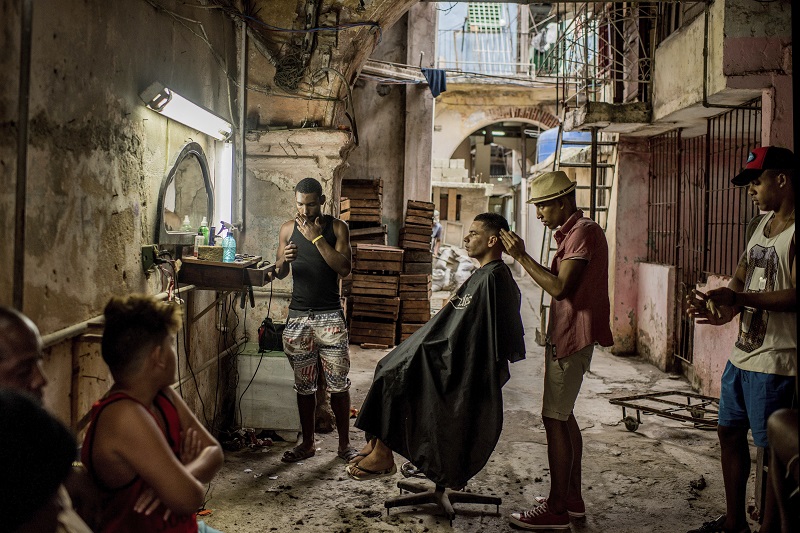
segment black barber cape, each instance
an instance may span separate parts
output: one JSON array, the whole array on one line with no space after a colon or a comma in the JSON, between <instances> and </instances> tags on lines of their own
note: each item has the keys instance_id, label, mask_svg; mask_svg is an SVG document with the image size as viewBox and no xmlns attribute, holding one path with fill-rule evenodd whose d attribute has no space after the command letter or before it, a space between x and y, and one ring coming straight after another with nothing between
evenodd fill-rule
<instances>
[{"instance_id":1,"label":"black barber cape","mask_svg":"<svg viewBox=\"0 0 800 533\"><path fill-rule=\"evenodd\" d=\"M435 483L451 488L461 488L486 464L498 441L503 422L502 386L509 380L509 363L525 358L524 334L520 313L520 291L508 267L499 259L475 271L445 306L423 327L379 361L372 384L354 426L380 439L390 448L408 459Z\"/></svg>"}]
</instances>

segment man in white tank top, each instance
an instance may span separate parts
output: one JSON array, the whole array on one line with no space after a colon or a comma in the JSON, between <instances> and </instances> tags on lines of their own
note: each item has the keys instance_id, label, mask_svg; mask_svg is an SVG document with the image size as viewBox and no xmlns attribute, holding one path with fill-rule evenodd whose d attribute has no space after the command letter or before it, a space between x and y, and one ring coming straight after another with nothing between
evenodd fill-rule
<instances>
[{"instance_id":1,"label":"man in white tank top","mask_svg":"<svg viewBox=\"0 0 800 533\"><path fill-rule=\"evenodd\" d=\"M734 185L746 187L748 195L759 209L765 213L748 242L734 276L726 288L712 290L705 294L695 290L689 297L689 314L699 319L699 324L722 325L740 315L739 335L722 377L718 431L726 499L726 514L688 533L735 532L750 532L745 510L746 488L751 463L747 434L751 429L756 446L767 447L767 419L777 409L793 406L797 368L795 245L795 200L794 155L789 149L775 147L762 147L751 151L744 170L731 181ZM773 491L769 489L762 511L763 520L762 531L773 531L778 526Z\"/></svg>"}]
</instances>

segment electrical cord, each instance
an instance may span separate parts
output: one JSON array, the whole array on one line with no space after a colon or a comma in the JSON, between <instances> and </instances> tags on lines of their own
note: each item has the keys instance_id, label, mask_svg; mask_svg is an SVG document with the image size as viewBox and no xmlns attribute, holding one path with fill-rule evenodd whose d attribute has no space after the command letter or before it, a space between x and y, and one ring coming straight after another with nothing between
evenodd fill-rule
<instances>
[{"instance_id":1,"label":"electrical cord","mask_svg":"<svg viewBox=\"0 0 800 533\"><path fill-rule=\"evenodd\" d=\"M243 417L241 408L241 404L243 397L249 388L252 384L256 376L264 357L266 350L265 352L261 352L257 366L247 385L242 392L237 403L237 407L239 416L239 421L242 426L243 424ZM273 297L273 286L270 282L270 293L268 302L267 317L270 317L272 299ZM273 351L272 349L267 351Z\"/></svg>"}]
</instances>

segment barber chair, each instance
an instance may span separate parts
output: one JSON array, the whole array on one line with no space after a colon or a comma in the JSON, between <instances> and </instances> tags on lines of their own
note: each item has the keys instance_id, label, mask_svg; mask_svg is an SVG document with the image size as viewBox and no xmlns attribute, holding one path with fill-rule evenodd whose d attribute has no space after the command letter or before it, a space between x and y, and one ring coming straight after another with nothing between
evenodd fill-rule
<instances>
[{"instance_id":1,"label":"barber chair","mask_svg":"<svg viewBox=\"0 0 800 533\"><path fill-rule=\"evenodd\" d=\"M400 480L397 485L402 495L386 500L384 505L389 515L389 508L421 505L426 504L435 504L448 518L451 526L456 514L452 504L461 503L496 505L496 514L499 514L499 506L502 502L501 497L485 495L450 489L438 484L432 489L424 487L407 480ZM401 466L401 473L406 477L425 478L409 461ZM403 494L404 490L411 494Z\"/></svg>"}]
</instances>

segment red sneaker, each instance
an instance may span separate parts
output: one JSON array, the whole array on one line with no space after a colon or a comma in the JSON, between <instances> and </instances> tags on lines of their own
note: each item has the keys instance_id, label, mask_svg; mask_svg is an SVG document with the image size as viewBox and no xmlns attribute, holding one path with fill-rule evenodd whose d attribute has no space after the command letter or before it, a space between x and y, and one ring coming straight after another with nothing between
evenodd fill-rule
<instances>
[{"instance_id":1,"label":"red sneaker","mask_svg":"<svg viewBox=\"0 0 800 533\"><path fill-rule=\"evenodd\" d=\"M530 510L517 513L512 513L509 518L510 523L515 525L524 529L533 530L566 529L570 528L569 514L566 512L559 514L552 513L547 506L546 501Z\"/></svg>"},{"instance_id":2,"label":"red sneaker","mask_svg":"<svg viewBox=\"0 0 800 533\"><path fill-rule=\"evenodd\" d=\"M581 518L585 517L586 511L584 502L581 497L573 500L569 499L566 502L567 511L571 519L572 518ZM547 497L535 497L536 504L541 504L547 501Z\"/></svg>"}]
</instances>

